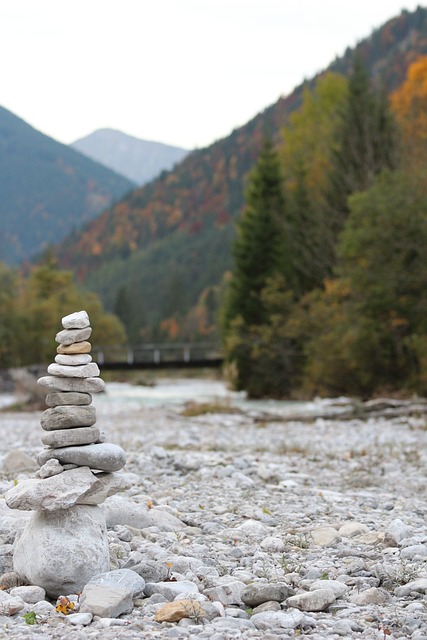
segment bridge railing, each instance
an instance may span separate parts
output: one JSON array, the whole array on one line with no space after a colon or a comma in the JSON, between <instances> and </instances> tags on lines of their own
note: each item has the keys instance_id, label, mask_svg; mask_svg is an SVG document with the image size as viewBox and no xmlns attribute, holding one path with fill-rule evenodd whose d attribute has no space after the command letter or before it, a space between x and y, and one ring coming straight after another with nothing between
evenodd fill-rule
<instances>
[{"instance_id":1,"label":"bridge railing","mask_svg":"<svg viewBox=\"0 0 427 640\"><path fill-rule=\"evenodd\" d=\"M191 366L192 363L218 363L224 358L219 345L206 343L174 343L172 344L162 344L118 345L95 345L92 350L93 359L101 366L113 365L126 367L139 366L161 366L177 364Z\"/></svg>"}]
</instances>

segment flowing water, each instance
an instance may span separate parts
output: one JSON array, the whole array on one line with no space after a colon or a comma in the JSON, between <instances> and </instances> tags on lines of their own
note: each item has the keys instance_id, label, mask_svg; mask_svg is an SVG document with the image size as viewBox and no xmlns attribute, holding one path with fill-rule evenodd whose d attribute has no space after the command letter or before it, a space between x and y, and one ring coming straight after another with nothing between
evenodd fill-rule
<instances>
[{"instance_id":1,"label":"flowing water","mask_svg":"<svg viewBox=\"0 0 427 640\"><path fill-rule=\"evenodd\" d=\"M310 402L282 401L274 400L249 400L244 392L236 392L229 389L224 381L218 380L187 378L159 378L149 385L137 385L124 382L108 382L106 388L106 392L97 396L93 401L99 406L112 405L116 407L126 405L126 407L135 409L145 407L171 408L182 407L189 403L207 403L238 408L248 411L265 412L273 413L282 415L297 412L320 412L324 406L332 404L330 400L317 400Z\"/></svg>"}]
</instances>

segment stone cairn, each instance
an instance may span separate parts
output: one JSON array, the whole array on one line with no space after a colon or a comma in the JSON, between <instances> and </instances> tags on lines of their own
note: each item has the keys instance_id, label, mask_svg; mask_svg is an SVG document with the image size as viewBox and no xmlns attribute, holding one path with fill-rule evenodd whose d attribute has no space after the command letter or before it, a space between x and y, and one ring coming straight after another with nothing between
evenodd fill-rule
<instances>
[{"instance_id":1,"label":"stone cairn","mask_svg":"<svg viewBox=\"0 0 427 640\"><path fill-rule=\"evenodd\" d=\"M31 510L33 513L14 547L13 568L19 579L27 583L43 587L52 598L62 593L79 593L91 577L110 570L107 531L104 512L100 504L109 496L128 487L125 477L117 472L124 467L126 461L123 449L116 445L104 442L104 436L96 426L96 409L91 404L93 394L104 390L106 384L99 376L99 368L90 355L91 345L88 341L92 331L86 310L66 315L62 320L63 329L54 338L59 344L54 362L48 366L48 375L39 379L38 383L48 388L46 403L49 408L42 414L41 425L45 432L41 439L46 448L37 457L40 468L35 478L22 480L6 493L6 503L11 509Z\"/></svg>"}]
</instances>

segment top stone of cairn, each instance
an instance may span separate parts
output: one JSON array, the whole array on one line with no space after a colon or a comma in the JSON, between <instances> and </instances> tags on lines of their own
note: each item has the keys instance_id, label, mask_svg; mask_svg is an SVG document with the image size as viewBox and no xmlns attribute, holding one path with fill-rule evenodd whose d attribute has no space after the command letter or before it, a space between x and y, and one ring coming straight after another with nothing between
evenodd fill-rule
<instances>
[{"instance_id":1,"label":"top stone of cairn","mask_svg":"<svg viewBox=\"0 0 427 640\"><path fill-rule=\"evenodd\" d=\"M72 313L62 318L62 325L64 329L82 329L90 326L90 322L89 317L86 311L82 310L82 311Z\"/></svg>"}]
</instances>

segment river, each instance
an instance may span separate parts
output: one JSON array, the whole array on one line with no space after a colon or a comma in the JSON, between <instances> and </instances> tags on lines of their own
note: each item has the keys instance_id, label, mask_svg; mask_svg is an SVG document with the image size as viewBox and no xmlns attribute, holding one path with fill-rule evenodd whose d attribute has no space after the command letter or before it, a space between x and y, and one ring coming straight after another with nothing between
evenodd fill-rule
<instances>
[{"instance_id":1,"label":"river","mask_svg":"<svg viewBox=\"0 0 427 640\"><path fill-rule=\"evenodd\" d=\"M189 403L208 403L239 408L245 411L265 412L283 415L300 411L316 413L332 403L329 399L316 399L310 402L267 400L249 400L244 392L237 392L230 390L225 382L221 380L199 378L171 377L159 377L154 379L148 384L132 384L128 382L119 382L115 381L107 382L105 393L97 394L93 396L93 403L98 407L108 411L108 407L114 408L114 412L122 409L157 408L176 408L183 407ZM0 393L0 409L12 404L17 401L17 397L10 393ZM337 398L332 402L337 405ZM347 399L343 399L344 405Z\"/></svg>"}]
</instances>

